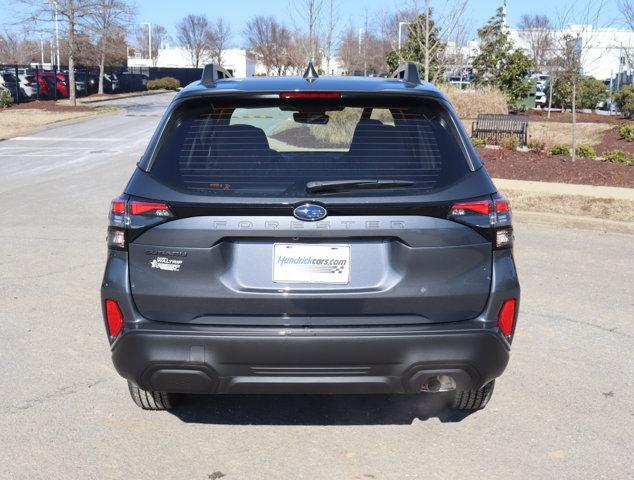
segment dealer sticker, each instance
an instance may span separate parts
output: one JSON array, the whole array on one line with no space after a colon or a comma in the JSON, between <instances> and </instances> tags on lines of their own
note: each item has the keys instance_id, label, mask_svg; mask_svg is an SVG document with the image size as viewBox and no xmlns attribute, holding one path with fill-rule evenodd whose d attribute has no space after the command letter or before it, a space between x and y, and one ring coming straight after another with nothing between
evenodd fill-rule
<instances>
[{"instance_id":1,"label":"dealer sticker","mask_svg":"<svg viewBox=\"0 0 634 480\"><path fill-rule=\"evenodd\" d=\"M314 283L345 284L349 283L350 275L350 245L300 244L274 244L273 253L273 281L277 283Z\"/></svg>"}]
</instances>

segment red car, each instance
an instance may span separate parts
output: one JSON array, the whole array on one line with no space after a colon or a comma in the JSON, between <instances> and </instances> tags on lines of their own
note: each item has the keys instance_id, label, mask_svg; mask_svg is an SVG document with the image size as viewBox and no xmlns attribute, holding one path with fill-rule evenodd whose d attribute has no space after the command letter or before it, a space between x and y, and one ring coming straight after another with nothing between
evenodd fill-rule
<instances>
[{"instance_id":1,"label":"red car","mask_svg":"<svg viewBox=\"0 0 634 480\"><path fill-rule=\"evenodd\" d=\"M60 73L55 74L54 72L38 72L37 75L40 85L40 89L41 95L46 96L50 98L54 98L54 90L56 87L57 93L57 98L68 98L69 94L69 87L64 74ZM46 94L42 86L44 82L46 85ZM57 82L55 85L55 75L57 78Z\"/></svg>"}]
</instances>

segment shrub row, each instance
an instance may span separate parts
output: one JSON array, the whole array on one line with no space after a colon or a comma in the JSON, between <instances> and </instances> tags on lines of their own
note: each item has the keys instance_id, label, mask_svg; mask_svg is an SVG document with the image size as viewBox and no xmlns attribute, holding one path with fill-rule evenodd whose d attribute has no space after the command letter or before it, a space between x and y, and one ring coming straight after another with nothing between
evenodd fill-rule
<instances>
[{"instance_id":1,"label":"shrub row","mask_svg":"<svg viewBox=\"0 0 634 480\"><path fill-rule=\"evenodd\" d=\"M172 77L165 77L155 80L151 80L147 82L147 90L159 90L163 89L168 90L178 90L181 86L179 81Z\"/></svg>"}]
</instances>

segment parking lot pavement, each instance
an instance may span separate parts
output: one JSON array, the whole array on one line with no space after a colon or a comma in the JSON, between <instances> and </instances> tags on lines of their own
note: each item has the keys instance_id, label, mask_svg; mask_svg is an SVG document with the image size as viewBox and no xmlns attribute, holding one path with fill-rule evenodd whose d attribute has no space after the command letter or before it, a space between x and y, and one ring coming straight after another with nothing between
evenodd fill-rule
<instances>
[{"instance_id":1,"label":"parking lot pavement","mask_svg":"<svg viewBox=\"0 0 634 480\"><path fill-rule=\"evenodd\" d=\"M633 287L634 243L632 236L528 224L517 224L516 254L523 292L518 331L509 368L498 384L487 409L461 419L442 408L445 397L321 396L200 397L188 399L172 413L143 412L131 403L125 383L112 368L100 313L99 288L105 260L106 215L110 199L121 192L169 96L121 100L123 112L36 134L41 139L0 142L0 198L2 249L0 283L0 479L118 479L122 478L237 479L266 479L575 478L633 479L634 419Z\"/></svg>"}]
</instances>

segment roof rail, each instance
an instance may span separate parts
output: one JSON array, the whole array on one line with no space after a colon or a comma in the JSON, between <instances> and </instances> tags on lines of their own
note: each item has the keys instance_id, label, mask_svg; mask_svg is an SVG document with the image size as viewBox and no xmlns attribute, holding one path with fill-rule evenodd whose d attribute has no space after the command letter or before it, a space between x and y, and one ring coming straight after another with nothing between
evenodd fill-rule
<instances>
[{"instance_id":1,"label":"roof rail","mask_svg":"<svg viewBox=\"0 0 634 480\"><path fill-rule=\"evenodd\" d=\"M404 82L412 84L420 84L421 81L417 65L412 62L408 62L400 65L397 69L392 75L392 78L402 79Z\"/></svg>"},{"instance_id":2,"label":"roof rail","mask_svg":"<svg viewBox=\"0 0 634 480\"><path fill-rule=\"evenodd\" d=\"M233 76L230 72L216 64L207 64L204 68L202 73L201 82L203 85L210 86L214 84L217 80L227 78L233 78Z\"/></svg>"}]
</instances>

